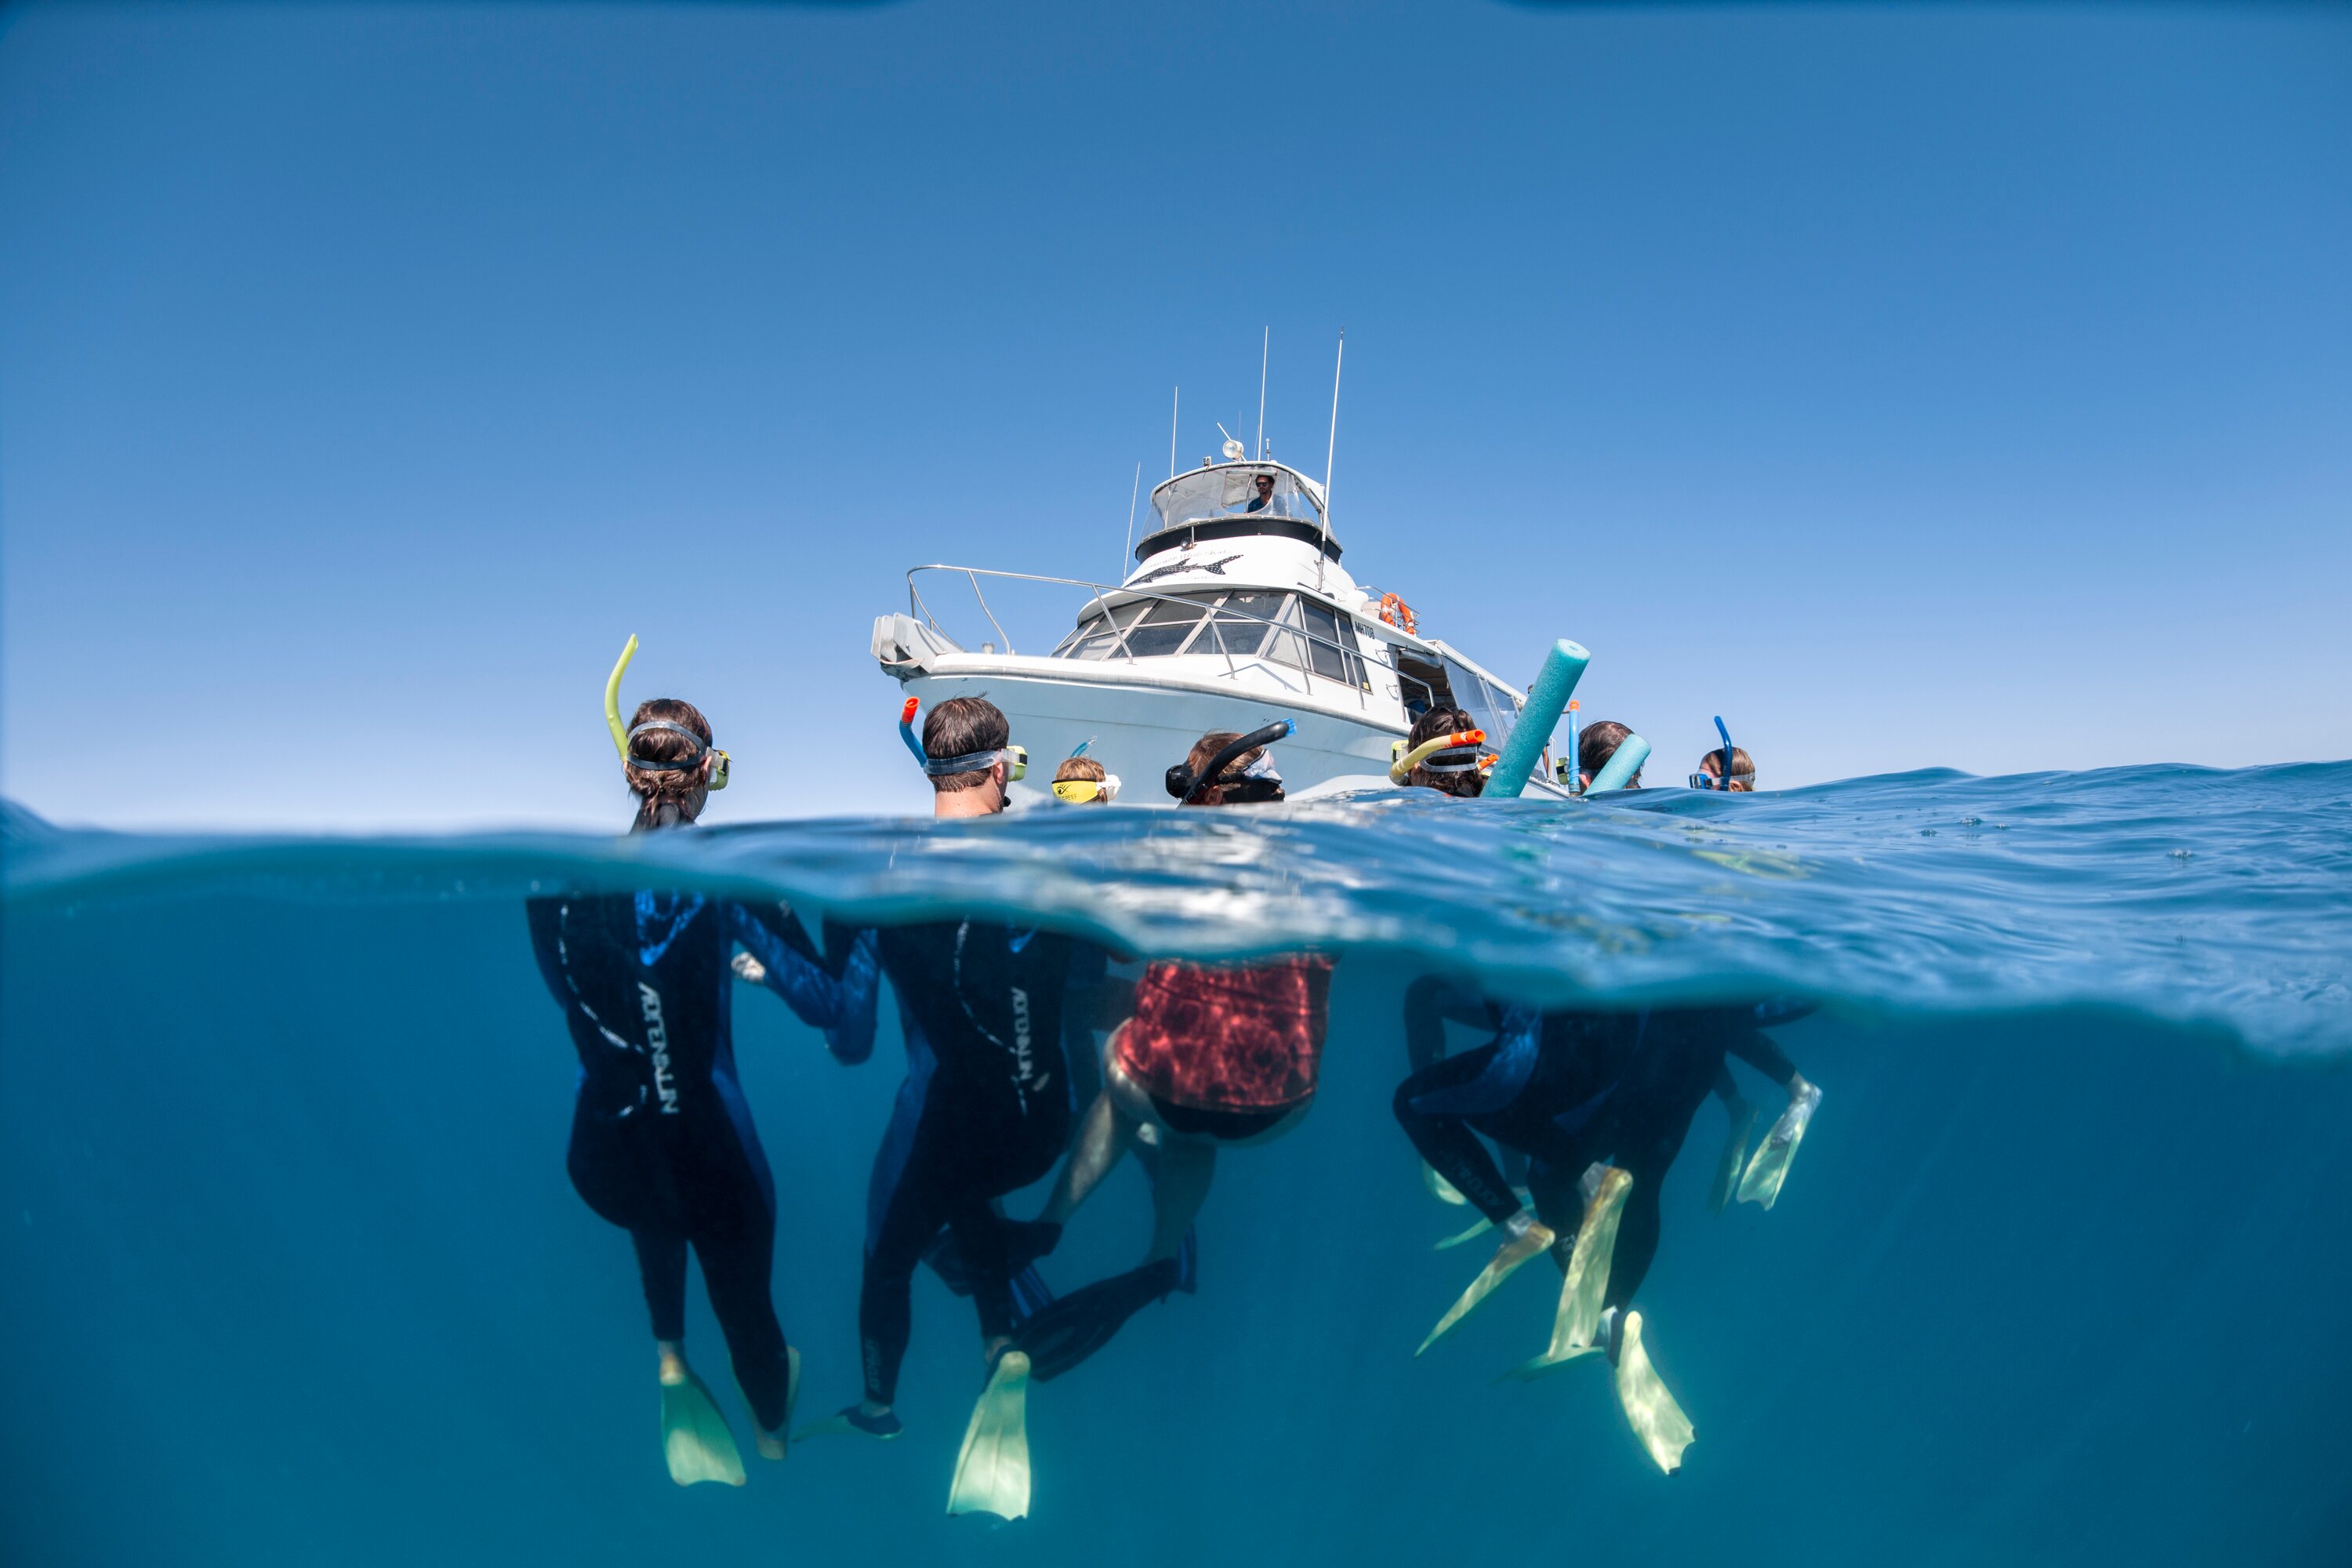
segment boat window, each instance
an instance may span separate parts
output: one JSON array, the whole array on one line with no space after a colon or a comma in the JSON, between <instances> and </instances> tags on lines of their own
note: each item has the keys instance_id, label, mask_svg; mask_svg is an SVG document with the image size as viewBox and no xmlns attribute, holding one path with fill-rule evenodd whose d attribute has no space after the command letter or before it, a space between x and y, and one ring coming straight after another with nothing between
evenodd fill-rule
<instances>
[{"instance_id":1,"label":"boat window","mask_svg":"<svg viewBox=\"0 0 2352 1568\"><path fill-rule=\"evenodd\" d=\"M1456 705L1469 713L1476 725L1486 732L1488 749L1500 751L1517 721L1519 707L1514 699L1475 671L1453 660L1447 660L1446 669Z\"/></svg>"},{"instance_id":2,"label":"boat window","mask_svg":"<svg viewBox=\"0 0 2352 1568\"><path fill-rule=\"evenodd\" d=\"M1078 625L1054 651L1054 657L1097 661L1120 656L1119 631L1132 625L1150 602L1135 600L1107 614L1098 611L1082 618Z\"/></svg>"},{"instance_id":3,"label":"boat window","mask_svg":"<svg viewBox=\"0 0 2352 1568\"><path fill-rule=\"evenodd\" d=\"M1321 525L1323 513L1308 483L1285 468L1273 464L1244 464L1222 465L1178 476L1157 488L1151 498L1162 528L1199 520L1253 515L1290 518ZM1272 493L1261 503L1255 480L1262 475L1273 479Z\"/></svg>"},{"instance_id":4,"label":"boat window","mask_svg":"<svg viewBox=\"0 0 2352 1568\"><path fill-rule=\"evenodd\" d=\"M1256 657L1267 640L1272 630L1266 623L1280 620L1286 595L1275 591L1235 591L1223 595L1219 609L1191 651L1198 653L1219 653L1234 657Z\"/></svg>"},{"instance_id":5,"label":"boat window","mask_svg":"<svg viewBox=\"0 0 2352 1568\"><path fill-rule=\"evenodd\" d=\"M1168 599L1151 601L1147 610L1129 629L1126 641L1129 651L1136 658L1160 657L1178 653L1205 616L1204 605L1197 601Z\"/></svg>"},{"instance_id":6,"label":"boat window","mask_svg":"<svg viewBox=\"0 0 2352 1568\"><path fill-rule=\"evenodd\" d=\"M1312 635L1307 645L1311 668L1315 674L1360 687L1363 679L1361 658L1356 652L1351 623L1343 623L1329 607L1311 600L1302 600L1306 628Z\"/></svg>"}]
</instances>

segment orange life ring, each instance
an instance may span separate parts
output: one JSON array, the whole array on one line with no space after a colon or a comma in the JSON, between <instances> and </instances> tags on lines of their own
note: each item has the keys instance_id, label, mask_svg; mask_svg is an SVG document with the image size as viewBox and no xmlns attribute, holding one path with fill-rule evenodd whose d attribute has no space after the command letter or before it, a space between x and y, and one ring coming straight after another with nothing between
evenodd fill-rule
<instances>
[{"instance_id":1,"label":"orange life ring","mask_svg":"<svg viewBox=\"0 0 2352 1568\"><path fill-rule=\"evenodd\" d=\"M1381 622L1397 627L1410 634L1417 634L1417 617L1412 608L1395 594L1382 593L1379 601L1378 616Z\"/></svg>"}]
</instances>

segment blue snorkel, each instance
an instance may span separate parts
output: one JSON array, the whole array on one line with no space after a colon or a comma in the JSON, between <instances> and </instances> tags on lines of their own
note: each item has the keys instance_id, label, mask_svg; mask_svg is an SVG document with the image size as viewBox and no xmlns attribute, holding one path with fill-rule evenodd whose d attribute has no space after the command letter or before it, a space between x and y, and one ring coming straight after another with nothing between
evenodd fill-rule
<instances>
[{"instance_id":1,"label":"blue snorkel","mask_svg":"<svg viewBox=\"0 0 2352 1568\"><path fill-rule=\"evenodd\" d=\"M1731 789L1734 751L1723 719L1718 714L1713 720L1722 743L1719 754L1720 764L1719 782L1710 787L1727 792Z\"/></svg>"},{"instance_id":2,"label":"blue snorkel","mask_svg":"<svg viewBox=\"0 0 2352 1568\"><path fill-rule=\"evenodd\" d=\"M902 740L919 766L927 767L930 761L913 728L913 721L919 705L919 700L910 697L905 701L898 727Z\"/></svg>"}]
</instances>

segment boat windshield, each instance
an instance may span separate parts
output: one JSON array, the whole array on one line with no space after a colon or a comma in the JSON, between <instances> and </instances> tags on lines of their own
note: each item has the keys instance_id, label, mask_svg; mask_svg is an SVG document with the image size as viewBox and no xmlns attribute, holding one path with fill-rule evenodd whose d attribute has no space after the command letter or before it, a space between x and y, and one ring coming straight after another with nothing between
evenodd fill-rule
<instances>
[{"instance_id":1,"label":"boat windshield","mask_svg":"<svg viewBox=\"0 0 2352 1568\"><path fill-rule=\"evenodd\" d=\"M1159 528L1165 529L1200 521L1254 516L1289 518L1321 526L1324 516L1310 483L1280 465L1236 463L1181 474L1156 488L1151 499L1159 516Z\"/></svg>"}]
</instances>

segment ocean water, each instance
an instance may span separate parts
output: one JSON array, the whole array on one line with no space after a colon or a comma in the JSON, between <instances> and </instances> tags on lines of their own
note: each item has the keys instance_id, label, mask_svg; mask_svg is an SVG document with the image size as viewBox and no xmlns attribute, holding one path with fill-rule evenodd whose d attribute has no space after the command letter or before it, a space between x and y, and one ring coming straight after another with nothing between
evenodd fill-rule
<instances>
[{"instance_id":1,"label":"ocean water","mask_svg":"<svg viewBox=\"0 0 2352 1568\"><path fill-rule=\"evenodd\" d=\"M0 975L0 1559L12 1564L632 1563L663 1561L1197 1564L1202 1563L2340 1563L2352 1547L2352 763L2225 772L2162 767L1990 779L1931 772L1751 797L1662 791L1592 803L1460 805L1424 795L1184 815L1052 808L980 824L802 821L629 840L530 835L402 841L152 837L63 831L9 810ZM1147 1309L1085 1369L1031 1394L1034 1514L1009 1526L942 1511L979 1368L970 1306L919 1278L898 1442L808 1444L781 1466L758 1462L698 1286L688 1338L746 1441L749 1487L676 1489L661 1468L648 1338L629 1247L573 1194L562 1169L575 1058L530 959L520 898L564 885L709 887L877 922L961 911L1036 920L1156 955L1209 957L1315 947L1339 958L1321 1096L1290 1137L1225 1155L1201 1225L1201 1292ZM1822 1008L1775 1035L1826 1096L1778 1207L1706 1212L1723 1112L1703 1107L1664 1194L1665 1240L1641 1297L1653 1356L1697 1429L1678 1475L1656 1472L1591 1362L1530 1385L1494 1380L1544 1344L1557 1289L1532 1268L1423 1358L1412 1352L1485 1252L1433 1248L1467 1216L1432 1199L1387 1103L1403 1072L1402 988L1433 969L1543 1005L1701 1002L1795 992ZM736 1005L738 1059L781 1195L776 1300L807 1367L803 1420L855 1396L857 1269L866 1174L900 1072L892 1007L872 1062L845 1068L774 999L746 991ZM1143 1181L1118 1172L1044 1269L1064 1289L1132 1261L1146 1234Z\"/></svg>"}]
</instances>

